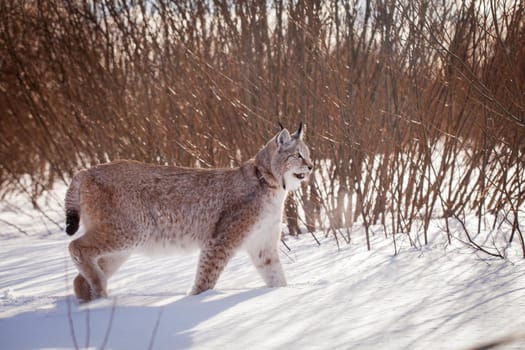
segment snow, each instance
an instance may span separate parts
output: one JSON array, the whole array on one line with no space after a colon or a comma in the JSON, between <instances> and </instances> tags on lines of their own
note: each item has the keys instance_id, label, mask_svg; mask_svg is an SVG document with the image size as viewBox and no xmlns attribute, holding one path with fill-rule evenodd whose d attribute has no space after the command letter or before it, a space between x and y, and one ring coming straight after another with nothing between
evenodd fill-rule
<instances>
[{"instance_id":1,"label":"snow","mask_svg":"<svg viewBox=\"0 0 525 350\"><path fill-rule=\"evenodd\" d=\"M17 213L3 207L0 211L0 219L16 223L29 234L25 235L10 226L0 225L0 349L69 349L73 348L140 349L456 349L465 349L511 335L520 338L501 349L525 349L525 263L516 253L505 260L488 257L456 240L447 245L439 223L433 222L431 229L433 242L417 249L409 246L407 235L397 235L398 254L394 255L392 239L381 234L371 237L372 251L367 251L362 227L355 225L350 244L338 247L333 239L323 238L319 247L309 235L286 239L291 251L281 246L281 257L289 286L284 288L267 289L246 254L240 252L229 264L215 289L196 296L187 296L196 268L197 254L151 258L137 255L132 257L109 282L110 298L80 305L73 295L71 284L76 271L68 255L67 246L71 238L52 225L29 222ZM54 219L59 220L59 207L50 210ZM507 249L519 251L514 244Z\"/></svg>"}]
</instances>

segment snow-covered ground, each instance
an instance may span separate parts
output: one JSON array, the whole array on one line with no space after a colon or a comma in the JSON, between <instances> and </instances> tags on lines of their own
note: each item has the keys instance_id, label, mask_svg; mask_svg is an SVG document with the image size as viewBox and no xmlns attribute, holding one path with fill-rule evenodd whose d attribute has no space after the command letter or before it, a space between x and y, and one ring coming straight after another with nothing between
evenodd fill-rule
<instances>
[{"instance_id":1,"label":"snow-covered ground","mask_svg":"<svg viewBox=\"0 0 525 350\"><path fill-rule=\"evenodd\" d=\"M411 248L402 234L397 237L401 252L394 256L392 241L381 234L372 237L372 250L367 252L362 229L354 228L351 244L337 247L333 239L324 239L319 247L309 235L287 239L288 251L283 244L281 257L290 286L277 289L266 289L246 255L240 253L231 261L215 289L197 296L187 296L196 267L197 254L156 258L138 256L132 257L109 282L110 299L79 305L72 294L71 283L76 271L68 256L67 245L71 238L52 225L30 224L23 215L3 206L0 212L0 219L10 220L29 233L25 235L0 221L0 349L102 348L111 349L458 349L465 349L511 335L520 338L500 348L507 349L525 349L525 261L510 253L507 260L491 258L456 241L447 245L437 223L432 228L433 243L420 249ZM49 210L58 221L59 209Z\"/></svg>"}]
</instances>

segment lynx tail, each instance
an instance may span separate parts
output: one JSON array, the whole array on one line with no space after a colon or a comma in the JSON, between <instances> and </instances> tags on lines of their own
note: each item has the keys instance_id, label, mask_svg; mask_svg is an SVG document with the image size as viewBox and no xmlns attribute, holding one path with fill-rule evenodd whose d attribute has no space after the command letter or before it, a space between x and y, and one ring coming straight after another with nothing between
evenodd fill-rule
<instances>
[{"instance_id":1,"label":"lynx tail","mask_svg":"<svg viewBox=\"0 0 525 350\"><path fill-rule=\"evenodd\" d=\"M65 200L66 220L66 232L68 235L72 235L77 232L79 227L80 215L80 188L81 178L83 171L81 171L74 176L70 185L67 191Z\"/></svg>"}]
</instances>

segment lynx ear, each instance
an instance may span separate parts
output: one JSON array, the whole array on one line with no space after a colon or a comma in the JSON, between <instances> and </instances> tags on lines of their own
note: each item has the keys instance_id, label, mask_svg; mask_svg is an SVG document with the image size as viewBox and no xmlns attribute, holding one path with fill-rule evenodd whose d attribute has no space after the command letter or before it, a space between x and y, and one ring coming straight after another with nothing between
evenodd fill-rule
<instances>
[{"instance_id":1,"label":"lynx ear","mask_svg":"<svg viewBox=\"0 0 525 350\"><path fill-rule=\"evenodd\" d=\"M285 145L291 141L291 137L287 129L282 129L284 130L280 131L276 138L276 141L279 146Z\"/></svg>"},{"instance_id":2,"label":"lynx ear","mask_svg":"<svg viewBox=\"0 0 525 350\"><path fill-rule=\"evenodd\" d=\"M304 135L304 133L306 130L306 125L301 122L298 129L295 133L292 134L292 137L298 140L302 140Z\"/></svg>"}]
</instances>

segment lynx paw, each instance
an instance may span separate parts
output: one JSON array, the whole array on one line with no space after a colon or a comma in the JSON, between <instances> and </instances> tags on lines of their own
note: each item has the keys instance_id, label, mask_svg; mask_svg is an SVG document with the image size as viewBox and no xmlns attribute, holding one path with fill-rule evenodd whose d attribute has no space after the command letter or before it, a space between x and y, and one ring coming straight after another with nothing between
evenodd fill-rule
<instances>
[{"instance_id":1,"label":"lynx paw","mask_svg":"<svg viewBox=\"0 0 525 350\"><path fill-rule=\"evenodd\" d=\"M77 298L82 302L88 302L96 299L103 298L107 298L107 292L104 290L95 291L89 284L87 280L80 274L78 274L75 279L73 283L74 291Z\"/></svg>"},{"instance_id":2,"label":"lynx paw","mask_svg":"<svg viewBox=\"0 0 525 350\"><path fill-rule=\"evenodd\" d=\"M84 302L92 300L91 292L91 288L88 282L87 281L82 275L78 274L74 280L73 284L74 290L76 296L79 300Z\"/></svg>"}]
</instances>

